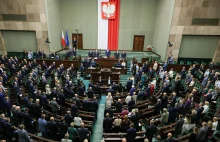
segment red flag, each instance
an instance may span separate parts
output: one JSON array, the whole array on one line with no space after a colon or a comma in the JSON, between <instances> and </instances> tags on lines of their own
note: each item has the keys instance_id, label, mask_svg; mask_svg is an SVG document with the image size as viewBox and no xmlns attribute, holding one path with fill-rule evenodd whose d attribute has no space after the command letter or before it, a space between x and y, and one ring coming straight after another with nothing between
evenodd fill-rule
<instances>
[{"instance_id":1,"label":"red flag","mask_svg":"<svg viewBox=\"0 0 220 142\"><path fill-rule=\"evenodd\" d=\"M63 31L62 29L62 34L61 43L63 48L66 48L66 44Z\"/></svg>"},{"instance_id":2,"label":"red flag","mask_svg":"<svg viewBox=\"0 0 220 142\"><path fill-rule=\"evenodd\" d=\"M101 2L101 7L102 19L115 19L116 7L116 2Z\"/></svg>"}]
</instances>

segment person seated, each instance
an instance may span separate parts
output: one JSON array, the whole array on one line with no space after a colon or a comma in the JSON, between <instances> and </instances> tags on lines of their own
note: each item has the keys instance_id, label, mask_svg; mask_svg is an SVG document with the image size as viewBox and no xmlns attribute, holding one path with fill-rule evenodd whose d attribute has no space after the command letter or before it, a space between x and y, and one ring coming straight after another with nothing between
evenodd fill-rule
<instances>
[{"instance_id":1,"label":"person seated","mask_svg":"<svg viewBox=\"0 0 220 142\"><path fill-rule=\"evenodd\" d=\"M108 58L109 58L111 54L110 50L106 50L105 52L105 56Z\"/></svg>"},{"instance_id":2,"label":"person seated","mask_svg":"<svg viewBox=\"0 0 220 142\"><path fill-rule=\"evenodd\" d=\"M125 59L126 57L126 53L123 51L122 50L121 57L121 58Z\"/></svg>"},{"instance_id":3,"label":"person seated","mask_svg":"<svg viewBox=\"0 0 220 142\"><path fill-rule=\"evenodd\" d=\"M90 50L88 53L88 57L92 58L94 53Z\"/></svg>"},{"instance_id":4,"label":"person seated","mask_svg":"<svg viewBox=\"0 0 220 142\"><path fill-rule=\"evenodd\" d=\"M99 58L99 53L97 49L96 50L93 54L94 59L95 58Z\"/></svg>"},{"instance_id":5,"label":"person seated","mask_svg":"<svg viewBox=\"0 0 220 142\"><path fill-rule=\"evenodd\" d=\"M114 53L114 57L117 59L120 58L120 52L119 54L118 50Z\"/></svg>"}]
</instances>

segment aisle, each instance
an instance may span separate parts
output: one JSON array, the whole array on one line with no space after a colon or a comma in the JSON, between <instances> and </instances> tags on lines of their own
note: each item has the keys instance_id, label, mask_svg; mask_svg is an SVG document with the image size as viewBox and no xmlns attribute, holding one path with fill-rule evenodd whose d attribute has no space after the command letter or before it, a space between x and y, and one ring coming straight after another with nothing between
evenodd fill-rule
<instances>
[{"instance_id":1,"label":"aisle","mask_svg":"<svg viewBox=\"0 0 220 142\"><path fill-rule=\"evenodd\" d=\"M91 138L91 142L100 142L102 140L103 136L103 124L104 116L105 106L106 96L102 96L100 102L99 101L99 106L97 114L97 118L96 122L93 127L93 133Z\"/></svg>"}]
</instances>

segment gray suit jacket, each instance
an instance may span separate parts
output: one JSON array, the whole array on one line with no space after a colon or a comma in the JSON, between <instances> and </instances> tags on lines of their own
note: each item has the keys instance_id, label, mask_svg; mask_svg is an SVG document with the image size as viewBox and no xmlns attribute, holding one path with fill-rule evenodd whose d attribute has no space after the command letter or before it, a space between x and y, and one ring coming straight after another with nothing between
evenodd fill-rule
<instances>
[{"instance_id":1,"label":"gray suit jacket","mask_svg":"<svg viewBox=\"0 0 220 142\"><path fill-rule=\"evenodd\" d=\"M208 130L208 129L207 125L206 127L202 126L204 127L201 127L199 132L197 136L197 140L205 140L206 134Z\"/></svg>"},{"instance_id":2,"label":"gray suit jacket","mask_svg":"<svg viewBox=\"0 0 220 142\"><path fill-rule=\"evenodd\" d=\"M18 134L18 138L19 140L17 141L22 142L31 142L31 140L29 136L28 135L27 131L23 129L21 130L20 128L17 132Z\"/></svg>"},{"instance_id":3,"label":"gray suit jacket","mask_svg":"<svg viewBox=\"0 0 220 142\"><path fill-rule=\"evenodd\" d=\"M53 113L54 112L59 110L59 106L57 102L55 101L51 101L50 104L52 108Z\"/></svg>"},{"instance_id":4,"label":"gray suit jacket","mask_svg":"<svg viewBox=\"0 0 220 142\"><path fill-rule=\"evenodd\" d=\"M175 128L175 132L180 133L182 132L182 128L184 123L184 119L182 118L183 119L179 119L176 123Z\"/></svg>"}]
</instances>

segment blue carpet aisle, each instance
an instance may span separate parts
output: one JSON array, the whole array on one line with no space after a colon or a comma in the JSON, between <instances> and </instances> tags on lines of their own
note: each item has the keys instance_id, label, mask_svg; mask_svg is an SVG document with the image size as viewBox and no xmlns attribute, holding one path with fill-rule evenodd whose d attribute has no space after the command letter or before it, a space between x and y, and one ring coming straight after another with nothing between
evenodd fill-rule
<instances>
[{"instance_id":1,"label":"blue carpet aisle","mask_svg":"<svg viewBox=\"0 0 220 142\"><path fill-rule=\"evenodd\" d=\"M103 124L104 116L105 106L106 96L102 96L99 103L99 106L97 114L97 120L93 127L93 133L91 138L91 142L100 142L102 140L103 136Z\"/></svg>"}]
</instances>

